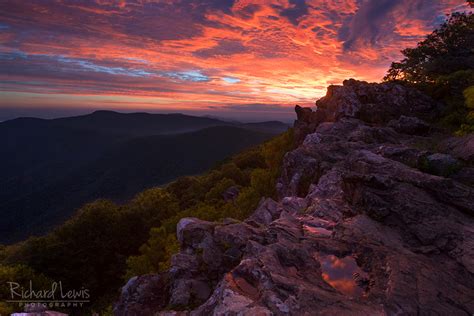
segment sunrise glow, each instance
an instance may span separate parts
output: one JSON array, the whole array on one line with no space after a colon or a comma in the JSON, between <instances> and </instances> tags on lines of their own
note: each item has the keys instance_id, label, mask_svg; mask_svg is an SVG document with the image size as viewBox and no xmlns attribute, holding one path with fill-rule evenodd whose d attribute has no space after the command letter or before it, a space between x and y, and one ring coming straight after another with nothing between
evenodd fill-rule
<instances>
[{"instance_id":1,"label":"sunrise glow","mask_svg":"<svg viewBox=\"0 0 474 316\"><path fill-rule=\"evenodd\" d=\"M167 0L115 1L18 1L0 2L0 109L63 108L138 110L187 111L210 113L240 112L291 115L294 104L310 105L325 93L327 86L352 77L369 81L380 81L391 62L399 58L401 49L412 46L443 21L446 14L463 6L464 0L444 0L436 2L421 0L382 0L378 1L342 0L309 0L251 1L245 0L171 1Z\"/></svg>"}]
</instances>

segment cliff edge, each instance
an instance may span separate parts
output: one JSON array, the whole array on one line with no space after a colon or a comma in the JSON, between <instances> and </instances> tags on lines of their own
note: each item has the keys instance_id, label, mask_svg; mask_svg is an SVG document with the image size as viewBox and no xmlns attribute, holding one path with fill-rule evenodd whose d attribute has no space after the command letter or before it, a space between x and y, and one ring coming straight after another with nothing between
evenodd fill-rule
<instances>
[{"instance_id":1,"label":"cliff edge","mask_svg":"<svg viewBox=\"0 0 474 316\"><path fill-rule=\"evenodd\" d=\"M177 234L182 250L172 258L171 268L165 273L134 277L123 287L120 299L114 306L114 314L119 315L392 315L434 314L473 315L474 308L474 134L455 139L427 122L440 111L440 105L416 90L392 83L374 84L347 79L342 86L330 86L326 96L317 101L316 111L296 106L295 138L296 148L286 154L277 186L279 200L264 199L252 215L242 223L231 219L216 223L186 217L178 223Z\"/></svg>"}]
</instances>

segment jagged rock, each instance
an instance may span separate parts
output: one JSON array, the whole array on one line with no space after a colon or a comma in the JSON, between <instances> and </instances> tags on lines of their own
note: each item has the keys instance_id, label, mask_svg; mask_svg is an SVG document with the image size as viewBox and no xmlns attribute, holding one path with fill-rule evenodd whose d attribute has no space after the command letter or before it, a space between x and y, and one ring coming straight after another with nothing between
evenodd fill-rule
<instances>
[{"instance_id":1,"label":"jagged rock","mask_svg":"<svg viewBox=\"0 0 474 316\"><path fill-rule=\"evenodd\" d=\"M151 315L155 312L165 308L168 304L169 296L168 278L166 274L161 275L150 275L136 276L130 279L122 289L120 299L114 307L114 315L119 316L128 316Z\"/></svg>"},{"instance_id":2,"label":"jagged rock","mask_svg":"<svg viewBox=\"0 0 474 316\"><path fill-rule=\"evenodd\" d=\"M429 155L429 151L421 150L404 145L383 145L378 148L377 153L385 157L402 163L414 168L421 168L425 157Z\"/></svg>"},{"instance_id":3,"label":"jagged rock","mask_svg":"<svg viewBox=\"0 0 474 316\"><path fill-rule=\"evenodd\" d=\"M460 170L450 177L457 181L458 181L467 185L474 186L474 168L470 167L465 167Z\"/></svg>"},{"instance_id":4,"label":"jagged rock","mask_svg":"<svg viewBox=\"0 0 474 316\"><path fill-rule=\"evenodd\" d=\"M316 112L321 112L320 116L324 117L324 121L336 121L343 117L354 117L370 123L385 123L392 119L398 119L401 115L412 116L431 116L435 114L439 111L439 105L430 98L414 89L405 87L394 83L387 83L379 84L363 82L351 79L344 81L342 86L328 86L327 95L316 102L318 108Z\"/></svg>"},{"instance_id":5,"label":"jagged rock","mask_svg":"<svg viewBox=\"0 0 474 316\"><path fill-rule=\"evenodd\" d=\"M314 129L321 121L317 114L309 108L305 108L298 105L295 106L295 111L297 115L297 119L295 122L294 136L295 140L298 144L301 143L306 135L307 134L314 130Z\"/></svg>"},{"instance_id":6,"label":"jagged rock","mask_svg":"<svg viewBox=\"0 0 474 316\"><path fill-rule=\"evenodd\" d=\"M214 228L215 224L197 219L198 218L183 218L178 222L177 227L177 237L182 247L188 247L195 248L212 233Z\"/></svg>"},{"instance_id":7,"label":"jagged rock","mask_svg":"<svg viewBox=\"0 0 474 316\"><path fill-rule=\"evenodd\" d=\"M440 153L436 153L427 156L423 158L422 163L421 161L423 171L436 175L444 176L448 176L454 173L460 169L461 165L458 160L454 158L450 155Z\"/></svg>"},{"instance_id":8,"label":"jagged rock","mask_svg":"<svg viewBox=\"0 0 474 316\"><path fill-rule=\"evenodd\" d=\"M314 112L309 108L305 108L298 105L295 106L295 111L297 116L297 120L303 122L312 123L313 121L313 116Z\"/></svg>"},{"instance_id":9,"label":"jagged rock","mask_svg":"<svg viewBox=\"0 0 474 316\"><path fill-rule=\"evenodd\" d=\"M426 134L430 130L430 126L424 121L415 117L408 117L403 115L395 120L391 120L388 124L388 126L394 128L397 132L402 133L413 135L422 135Z\"/></svg>"},{"instance_id":10,"label":"jagged rock","mask_svg":"<svg viewBox=\"0 0 474 316\"><path fill-rule=\"evenodd\" d=\"M331 86L326 96L317 102L317 110L296 107L298 119L295 123L297 147L285 155L277 188L279 200L263 199L252 215L243 222L226 220L220 223L211 223L194 219L181 219L177 229L182 251L173 257L168 282L159 289L157 302L180 303L185 315L468 315L474 314L474 188L468 179L472 168L459 163L454 157L470 162L470 137L447 140L439 153L421 149L414 146L419 140L436 142L434 135L414 136L409 134L432 133L431 129L412 117L427 118L439 107L431 100L415 90L391 83L371 84L350 80L342 86ZM124 292L116 310L121 313L128 308L126 302L139 309L139 302L126 297L141 297L136 288L132 293ZM461 168L448 179L445 172L455 165ZM166 316L161 303L154 311ZM427 160L435 167L429 172L425 169ZM150 311L145 303L143 310Z\"/></svg>"},{"instance_id":11,"label":"jagged rock","mask_svg":"<svg viewBox=\"0 0 474 316\"><path fill-rule=\"evenodd\" d=\"M305 153L304 149L302 149L286 153L284 161L284 165L281 177L276 187L280 197L291 196L304 196L310 183L315 181L318 177L318 161Z\"/></svg>"},{"instance_id":12,"label":"jagged rock","mask_svg":"<svg viewBox=\"0 0 474 316\"><path fill-rule=\"evenodd\" d=\"M309 147L316 144L320 143L321 139L321 137L319 133L316 132L311 134L306 135L306 136L303 142L303 146L305 147Z\"/></svg>"},{"instance_id":13,"label":"jagged rock","mask_svg":"<svg viewBox=\"0 0 474 316\"><path fill-rule=\"evenodd\" d=\"M470 163L474 163L474 133L469 134L463 137L456 137L450 138L443 142L440 147L445 151L450 153L454 156L465 161Z\"/></svg>"},{"instance_id":14,"label":"jagged rock","mask_svg":"<svg viewBox=\"0 0 474 316\"><path fill-rule=\"evenodd\" d=\"M261 201L258 207L254 213L248 218L248 221L253 221L260 224L265 225L269 224L273 221L278 218L281 212L281 208L277 202L272 199L266 199Z\"/></svg>"},{"instance_id":15,"label":"jagged rock","mask_svg":"<svg viewBox=\"0 0 474 316\"><path fill-rule=\"evenodd\" d=\"M230 201L234 201L238 196L240 192L240 187L238 186L230 186L222 195L223 199L227 202Z\"/></svg>"}]
</instances>

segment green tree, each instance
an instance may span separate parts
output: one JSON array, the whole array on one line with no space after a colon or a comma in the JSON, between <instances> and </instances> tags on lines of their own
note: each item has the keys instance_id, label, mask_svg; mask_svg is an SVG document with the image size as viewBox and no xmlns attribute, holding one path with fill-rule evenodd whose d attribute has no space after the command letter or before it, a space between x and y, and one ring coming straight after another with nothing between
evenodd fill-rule
<instances>
[{"instance_id":1,"label":"green tree","mask_svg":"<svg viewBox=\"0 0 474 316\"><path fill-rule=\"evenodd\" d=\"M18 283L22 288L28 289L30 282L35 290L46 290L51 289L53 282L41 274L38 274L29 267L24 265L0 265L0 315L8 315L16 311L22 311L22 308L13 303L7 303L6 301L12 299L11 295L9 282Z\"/></svg>"},{"instance_id":2,"label":"green tree","mask_svg":"<svg viewBox=\"0 0 474 316\"><path fill-rule=\"evenodd\" d=\"M131 213L141 218L145 221L143 227L150 227L159 226L162 220L170 217L179 211L179 202L175 196L163 188L151 188L140 193L129 203L128 207Z\"/></svg>"},{"instance_id":3,"label":"green tree","mask_svg":"<svg viewBox=\"0 0 474 316\"><path fill-rule=\"evenodd\" d=\"M447 21L429 35L414 48L408 48L402 51L404 58L399 62L393 62L384 79L389 81L398 80L404 81L415 84L433 84L441 76L448 75L457 71L474 68L474 58L473 54L474 46L474 16L470 13L453 13Z\"/></svg>"},{"instance_id":4,"label":"green tree","mask_svg":"<svg viewBox=\"0 0 474 316\"><path fill-rule=\"evenodd\" d=\"M32 271L36 271L55 281L62 281L65 286L73 288L85 287L90 290L93 303L90 310L105 311L115 299L124 277L161 271L168 268L171 256L180 249L176 238L176 225L182 217L197 217L204 220L215 221L228 217L244 219L253 211L263 196L273 196L275 184L284 154L292 148L292 132L290 131L261 145L229 159L204 175L181 178L163 188L154 188L144 191L125 204L119 205L107 200L99 200L85 205L79 209L75 216L46 236L31 238L24 242L5 247L0 247L0 262L6 266L26 265ZM225 202L222 197L222 192L232 185L241 184L242 190L235 202ZM19 272L28 277L28 272Z\"/></svg>"},{"instance_id":5,"label":"green tree","mask_svg":"<svg viewBox=\"0 0 474 316\"><path fill-rule=\"evenodd\" d=\"M206 195L206 201L212 202L218 200L222 200L224 192L231 187L236 185L235 181L231 179L227 178L223 178L218 182L215 185Z\"/></svg>"},{"instance_id":6,"label":"green tree","mask_svg":"<svg viewBox=\"0 0 474 316\"><path fill-rule=\"evenodd\" d=\"M458 133L462 135L463 134L470 133L474 132L474 86L470 86L470 87L464 90L465 104L468 111L464 121L461 125L459 130Z\"/></svg>"},{"instance_id":7,"label":"green tree","mask_svg":"<svg viewBox=\"0 0 474 316\"><path fill-rule=\"evenodd\" d=\"M446 126L454 128L459 135L474 130L471 111L468 106L469 91L465 92L469 87L474 85L474 15L470 13L453 13L447 21L429 35L414 48L408 48L402 51L404 58L399 62L393 62L383 80L388 81L396 81L414 86L430 95L434 98L441 101L447 105L440 121Z\"/></svg>"},{"instance_id":8,"label":"green tree","mask_svg":"<svg viewBox=\"0 0 474 316\"><path fill-rule=\"evenodd\" d=\"M187 177L182 177L169 184L167 187L167 191L174 195L178 200L180 209L185 209L194 205L199 201L203 199L205 195L208 190L208 186L204 185L204 177L186 176Z\"/></svg>"},{"instance_id":9,"label":"green tree","mask_svg":"<svg viewBox=\"0 0 474 316\"><path fill-rule=\"evenodd\" d=\"M137 256L132 256L127 259L127 264L128 268L125 277L126 280L136 275L141 275L149 273L153 273L166 270L169 266L171 256L179 250L179 245L175 236L174 232L170 233L163 226L158 228L152 228L150 232L150 238L145 244L140 247L140 251L141 255Z\"/></svg>"}]
</instances>

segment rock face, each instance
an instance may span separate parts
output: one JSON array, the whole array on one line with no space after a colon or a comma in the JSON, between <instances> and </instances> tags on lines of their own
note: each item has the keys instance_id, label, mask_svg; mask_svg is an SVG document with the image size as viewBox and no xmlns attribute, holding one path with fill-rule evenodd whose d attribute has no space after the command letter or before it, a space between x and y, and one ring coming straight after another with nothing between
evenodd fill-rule
<instances>
[{"instance_id":1,"label":"rock face","mask_svg":"<svg viewBox=\"0 0 474 316\"><path fill-rule=\"evenodd\" d=\"M226 190L222 195L223 199L227 202L229 201L233 201L237 198L240 193L240 189L239 186L232 186Z\"/></svg>"},{"instance_id":2,"label":"rock face","mask_svg":"<svg viewBox=\"0 0 474 316\"><path fill-rule=\"evenodd\" d=\"M450 138L444 141L441 147L445 150L449 151L455 156L459 158L469 162L474 163L474 134L470 134L460 138Z\"/></svg>"},{"instance_id":3,"label":"rock face","mask_svg":"<svg viewBox=\"0 0 474 316\"><path fill-rule=\"evenodd\" d=\"M169 293L168 277L167 273L162 275L147 275L132 277L122 289L120 302L115 307L115 313L121 315L152 315L157 310L161 309L168 304L169 297Z\"/></svg>"},{"instance_id":4,"label":"rock face","mask_svg":"<svg viewBox=\"0 0 474 316\"><path fill-rule=\"evenodd\" d=\"M426 120L438 110L438 105L416 91L394 84L370 84L349 79L343 86L331 86L326 96L317 102L317 110L296 107L298 119L295 124L296 149L286 154L277 186L279 200L265 199L245 222L229 220L214 224L193 218L182 219L176 228L182 251L173 257L171 269L164 274L132 278L124 288L122 295L114 310L117 315L277 315L472 315L474 311L474 189L470 180L473 149L459 144L471 142L452 138L432 130ZM436 173L425 169L427 160L436 166ZM440 153L432 149L433 142L440 145Z\"/></svg>"}]
</instances>

